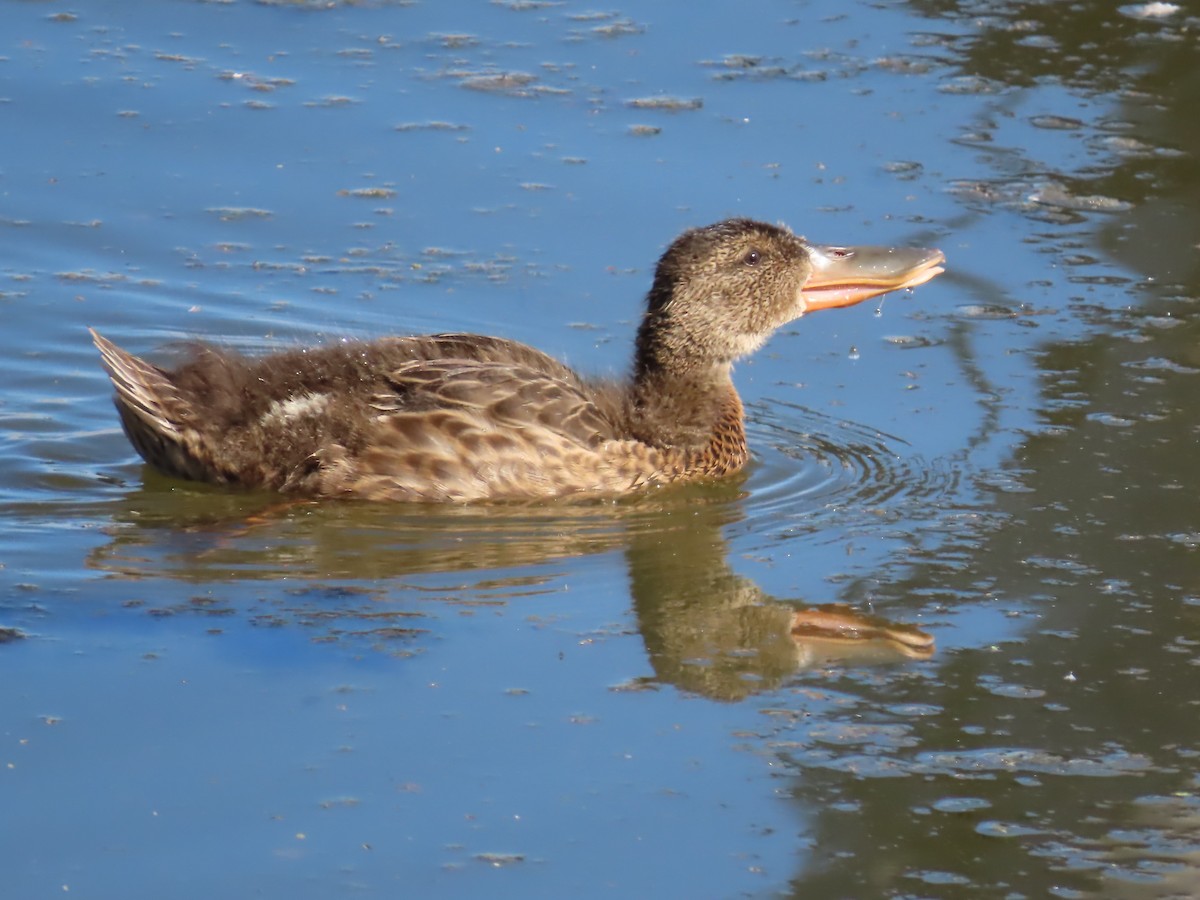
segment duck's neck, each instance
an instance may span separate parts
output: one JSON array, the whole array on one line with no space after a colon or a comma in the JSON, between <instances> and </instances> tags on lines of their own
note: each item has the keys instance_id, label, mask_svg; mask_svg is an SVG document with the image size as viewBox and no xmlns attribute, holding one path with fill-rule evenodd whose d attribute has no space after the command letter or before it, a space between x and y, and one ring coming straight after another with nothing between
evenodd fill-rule
<instances>
[{"instance_id":1,"label":"duck's neck","mask_svg":"<svg viewBox=\"0 0 1200 900\"><path fill-rule=\"evenodd\" d=\"M748 459L742 403L732 383L730 364L725 364L673 369L659 365L653 360L640 359L636 364L629 413L630 429L636 438L650 445L683 453L688 460L688 466L715 475L726 474L742 467Z\"/></svg>"}]
</instances>

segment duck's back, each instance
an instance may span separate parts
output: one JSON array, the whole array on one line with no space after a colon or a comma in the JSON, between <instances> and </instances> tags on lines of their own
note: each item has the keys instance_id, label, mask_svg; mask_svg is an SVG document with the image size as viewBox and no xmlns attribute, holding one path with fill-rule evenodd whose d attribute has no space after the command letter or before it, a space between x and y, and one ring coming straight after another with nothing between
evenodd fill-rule
<instances>
[{"instance_id":1,"label":"duck's back","mask_svg":"<svg viewBox=\"0 0 1200 900\"><path fill-rule=\"evenodd\" d=\"M586 380L558 361L524 344L478 335L446 334L292 350L255 359L205 345L195 346L187 363L170 372L148 364L94 334L117 391L116 403L131 441L145 459L167 473L187 478L323 496L361 496L379 499L458 500L552 496L570 493L621 493L650 478L663 464L662 453L628 437L620 389Z\"/></svg>"}]
</instances>

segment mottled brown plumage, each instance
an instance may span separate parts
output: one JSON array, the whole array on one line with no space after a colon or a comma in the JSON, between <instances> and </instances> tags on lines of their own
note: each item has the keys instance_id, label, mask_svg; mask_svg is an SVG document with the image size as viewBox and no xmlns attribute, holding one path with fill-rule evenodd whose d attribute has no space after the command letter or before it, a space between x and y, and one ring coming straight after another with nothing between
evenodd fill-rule
<instances>
[{"instance_id":1,"label":"mottled brown plumage","mask_svg":"<svg viewBox=\"0 0 1200 900\"><path fill-rule=\"evenodd\" d=\"M504 339L468 334L399 337L282 352L254 359L202 343L192 347L190 361L170 372L132 356L93 331L92 335L116 389L115 402L129 440L147 461L167 474L207 482L263 488L310 496L426 501L461 501L583 495L619 495L651 485L728 476L748 461L742 405L731 381L732 362L759 347L775 329L812 309L846 305L895 289L923 283L941 271L938 251L812 246L783 227L736 219L686 232L670 246L658 265L638 335L632 376L624 385L585 378L534 348Z\"/></svg>"}]
</instances>

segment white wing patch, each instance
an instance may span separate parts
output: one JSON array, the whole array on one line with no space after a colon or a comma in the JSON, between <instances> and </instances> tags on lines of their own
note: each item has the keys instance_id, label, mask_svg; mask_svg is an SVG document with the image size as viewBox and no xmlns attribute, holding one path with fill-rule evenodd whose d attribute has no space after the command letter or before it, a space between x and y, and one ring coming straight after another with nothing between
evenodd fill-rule
<instances>
[{"instance_id":1,"label":"white wing patch","mask_svg":"<svg viewBox=\"0 0 1200 900\"><path fill-rule=\"evenodd\" d=\"M282 401L274 401L260 419L261 426L284 425L301 418L323 415L329 407L331 399L330 395L324 394L309 393Z\"/></svg>"}]
</instances>

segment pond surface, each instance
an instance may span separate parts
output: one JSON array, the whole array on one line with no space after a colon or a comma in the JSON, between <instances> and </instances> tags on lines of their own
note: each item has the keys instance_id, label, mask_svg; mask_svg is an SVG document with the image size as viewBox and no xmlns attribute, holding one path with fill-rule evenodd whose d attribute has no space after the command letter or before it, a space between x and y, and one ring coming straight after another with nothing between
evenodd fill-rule
<instances>
[{"instance_id":1,"label":"pond surface","mask_svg":"<svg viewBox=\"0 0 1200 900\"><path fill-rule=\"evenodd\" d=\"M633 2L605 12L570 3L0 2L0 849L7 897L221 896L1158 897L1200 893L1200 406L1199 18L1172 4L765 1L752 6ZM135 352L167 360L171 343L199 336L252 352L387 333L470 330L524 339L592 373L622 373L655 258L680 230L736 214L786 222L819 242L940 246L949 271L917 292L797 321L737 369L756 461L742 480L622 502L509 508L295 504L170 481L144 468L121 433L87 325ZM904 653L887 640L837 641L802 624L833 610L935 637L934 653Z\"/></svg>"}]
</instances>

